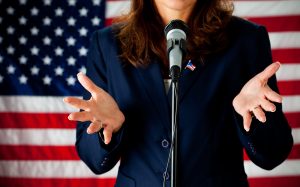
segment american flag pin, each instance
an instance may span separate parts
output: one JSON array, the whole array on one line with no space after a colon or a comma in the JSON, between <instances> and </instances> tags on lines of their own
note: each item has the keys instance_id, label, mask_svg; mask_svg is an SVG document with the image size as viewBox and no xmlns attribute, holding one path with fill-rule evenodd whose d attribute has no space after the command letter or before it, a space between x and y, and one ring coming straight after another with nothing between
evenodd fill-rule
<instances>
[{"instance_id":1,"label":"american flag pin","mask_svg":"<svg viewBox=\"0 0 300 187\"><path fill-rule=\"evenodd\" d=\"M189 69L189 70L193 71L197 68L196 67L191 61L192 60L189 60L187 65L186 65L185 69Z\"/></svg>"}]
</instances>

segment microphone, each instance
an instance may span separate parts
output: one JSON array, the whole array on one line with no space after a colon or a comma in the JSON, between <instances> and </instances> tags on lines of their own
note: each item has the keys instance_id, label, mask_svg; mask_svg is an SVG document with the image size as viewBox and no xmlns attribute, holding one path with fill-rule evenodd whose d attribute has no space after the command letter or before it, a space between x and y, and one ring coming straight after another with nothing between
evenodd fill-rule
<instances>
[{"instance_id":1,"label":"microphone","mask_svg":"<svg viewBox=\"0 0 300 187\"><path fill-rule=\"evenodd\" d=\"M186 38L188 31L188 27L183 21L179 20L173 20L165 27L164 31L167 41L167 50L169 61L170 72L170 76L173 82L177 82L179 79L182 66L182 61L186 53Z\"/></svg>"}]
</instances>

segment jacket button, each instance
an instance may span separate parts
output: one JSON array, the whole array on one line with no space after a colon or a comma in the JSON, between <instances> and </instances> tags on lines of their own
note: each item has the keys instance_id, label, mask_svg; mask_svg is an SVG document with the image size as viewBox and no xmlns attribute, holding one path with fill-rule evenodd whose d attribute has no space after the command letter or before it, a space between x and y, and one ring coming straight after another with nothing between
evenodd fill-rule
<instances>
[{"instance_id":1,"label":"jacket button","mask_svg":"<svg viewBox=\"0 0 300 187\"><path fill-rule=\"evenodd\" d=\"M163 148L168 148L169 144L169 142L165 139L163 140L162 140L161 144Z\"/></svg>"},{"instance_id":2,"label":"jacket button","mask_svg":"<svg viewBox=\"0 0 300 187\"><path fill-rule=\"evenodd\" d=\"M105 166L106 165L106 161L102 161L101 166Z\"/></svg>"}]
</instances>

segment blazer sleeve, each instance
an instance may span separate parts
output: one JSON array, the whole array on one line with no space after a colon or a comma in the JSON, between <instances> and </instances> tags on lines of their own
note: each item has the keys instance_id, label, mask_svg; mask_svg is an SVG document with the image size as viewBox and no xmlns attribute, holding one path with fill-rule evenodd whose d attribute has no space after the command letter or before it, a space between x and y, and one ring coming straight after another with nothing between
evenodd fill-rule
<instances>
[{"instance_id":1,"label":"blazer sleeve","mask_svg":"<svg viewBox=\"0 0 300 187\"><path fill-rule=\"evenodd\" d=\"M282 104L278 104L274 103L276 106L276 110L274 113L270 112L266 112L267 121L263 123L254 118L253 118L249 133L243 129L243 120L241 116L234 111L234 114L238 128L239 137L249 157L254 163L260 167L265 169L270 170L274 168L280 164L286 159L290 152L293 145L293 140L290 127L286 119L282 110ZM267 66L272 63L272 59L270 43L268 34L264 26L258 27L256 44L257 44L256 54L257 54L255 62L250 62L252 63L249 67L251 74L255 75L262 71ZM279 92L275 75L269 79L268 84L273 91Z\"/></svg>"},{"instance_id":2,"label":"blazer sleeve","mask_svg":"<svg viewBox=\"0 0 300 187\"><path fill-rule=\"evenodd\" d=\"M76 149L79 156L84 163L96 174L101 174L108 171L115 166L118 161L120 157L121 140L123 135L124 127L121 128L118 132L113 134L112 141L107 145L103 142L98 133L92 134L87 134L86 130L90 123L91 122L78 122L76 132ZM91 38L88 56L87 65L87 75L95 84L108 92L108 89L106 75L106 68L101 49L100 43L101 31L98 31L93 34ZM84 91L83 98L86 100L90 99L91 95L88 91Z\"/></svg>"}]
</instances>

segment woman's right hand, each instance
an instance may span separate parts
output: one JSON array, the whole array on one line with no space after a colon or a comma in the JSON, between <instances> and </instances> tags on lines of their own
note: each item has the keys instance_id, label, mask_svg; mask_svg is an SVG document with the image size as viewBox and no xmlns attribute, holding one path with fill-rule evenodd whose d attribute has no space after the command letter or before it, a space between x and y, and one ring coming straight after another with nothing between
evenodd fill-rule
<instances>
[{"instance_id":1,"label":"woman's right hand","mask_svg":"<svg viewBox=\"0 0 300 187\"><path fill-rule=\"evenodd\" d=\"M112 134L118 131L121 127L125 120L125 118L114 99L106 92L102 89L93 83L87 76L82 73L78 73L77 77L79 81L84 88L91 93L91 97L89 100L85 100L78 98L72 97L68 97L64 98L64 102L65 102L78 109L83 110L80 112L74 112L69 115L67 119L74 121L79 121L83 122L86 121L90 121L91 123L87 129L87 133L90 134L94 133L99 132L100 129L104 128L103 132L105 144L109 144L112 138Z\"/></svg>"}]
</instances>

